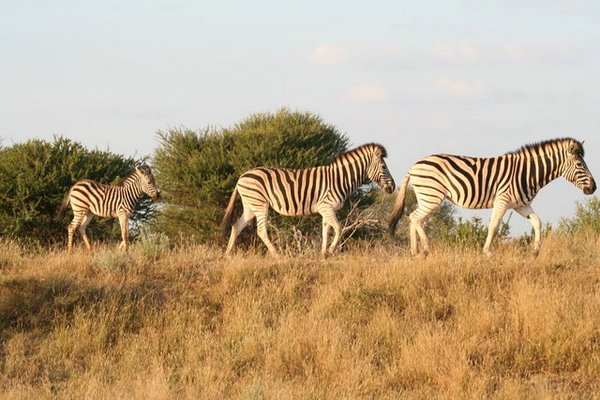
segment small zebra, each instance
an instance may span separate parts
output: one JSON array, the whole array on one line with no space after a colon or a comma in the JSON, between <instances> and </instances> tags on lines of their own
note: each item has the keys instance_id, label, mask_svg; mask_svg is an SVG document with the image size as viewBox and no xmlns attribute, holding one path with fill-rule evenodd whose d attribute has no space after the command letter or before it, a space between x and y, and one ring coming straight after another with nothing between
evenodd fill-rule
<instances>
[{"instance_id":1,"label":"small zebra","mask_svg":"<svg viewBox=\"0 0 600 400\"><path fill-rule=\"evenodd\" d=\"M79 230L87 249L92 250L85 229L95 215L102 217L118 217L120 225L122 240L120 247L128 248L128 220L138 202L144 193L156 201L160 197L160 193L155 184L154 178L150 168L146 164L133 169L121 183L114 185L109 185L86 179L80 180L73 185L65 196L58 213L62 214L70 204L75 216L68 227L68 252L71 252L75 230Z\"/></svg>"},{"instance_id":2,"label":"small zebra","mask_svg":"<svg viewBox=\"0 0 600 400\"><path fill-rule=\"evenodd\" d=\"M410 215L410 229L411 255L418 254L417 232L425 255L429 252L429 243L422 224L427 218L440 204L446 198L460 207L474 209L493 208L483 252L491 257L490 246L499 224L507 209L514 209L521 215L530 220L534 230L533 256L537 256L540 250L541 222L530 205L539 190L553 180L561 176L589 195L596 191L596 184L584 160L583 143L571 138L562 138L523 146L517 150L494 158L480 158L442 154L426 157L416 162L401 183L395 205L389 220L389 232L393 235L399 220L404 212L404 204L407 186L411 182L416 195L418 206Z\"/></svg>"},{"instance_id":3,"label":"small zebra","mask_svg":"<svg viewBox=\"0 0 600 400\"><path fill-rule=\"evenodd\" d=\"M342 230L335 213L342 207L347 197L368 180L376 183L388 193L394 192L395 184L384 160L387 155L385 148L378 144L367 144L337 156L329 165L297 170L260 167L250 170L241 175L231 196L223 221L223 228L231 227L231 233L226 252L227 256L231 252L239 234L255 216L257 220L257 233L273 256L278 256L276 249L270 241L267 232L268 211L270 206L279 214L289 216L298 216L319 213L322 217L322 256L335 252ZM238 192L243 204L243 214L235 224L231 224L235 202ZM328 249L329 227L334 231L334 239Z\"/></svg>"}]
</instances>

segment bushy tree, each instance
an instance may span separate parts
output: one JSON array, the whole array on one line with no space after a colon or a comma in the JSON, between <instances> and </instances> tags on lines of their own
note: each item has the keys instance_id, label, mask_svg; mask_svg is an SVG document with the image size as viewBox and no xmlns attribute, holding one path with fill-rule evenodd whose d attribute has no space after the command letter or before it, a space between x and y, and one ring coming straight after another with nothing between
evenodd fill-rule
<instances>
[{"instance_id":1,"label":"bushy tree","mask_svg":"<svg viewBox=\"0 0 600 400\"><path fill-rule=\"evenodd\" d=\"M173 129L158 132L160 143L154 154L154 163L165 203L156 222L156 229L174 238L180 235L186 238L192 237L205 241L222 240L221 221L230 196L239 176L248 169L259 166L268 166L286 168L304 168L329 163L334 156L348 149L348 138L333 126L325 123L320 117L308 112L298 112L282 109L274 113L254 114L230 128L218 129L209 128L199 131L184 129ZM279 228L285 229L293 225L304 231L320 230L320 224L315 222L315 218L278 218L275 212L271 212L271 223ZM241 205L238 200L237 215L241 212ZM246 236L251 233L251 228L246 230Z\"/></svg>"},{"instance_id":2,"label":"bushy tree","mask_svg":"<svg viewBox=\"0 0 600 400\"><path fill-rule=\"evenodd\" d=\"M587 231L595 233L600 233L600 198L593 196L582 202L578 201L576 205L575 217L571 218L562 218L559 222L558 233L571 234L576 232Z\"/></svg>"},{"instance_id":3,"label":"bushy tree","mask_svg":"<svg viewBox=\"0 0 600 400\"><path fill-rule=\"evenodd\" d=\"M72 217L70 211L60 218L57 213L65 194L76 181L85 178L93 179L105 183L116 183L141 161L106 151L88 150L80 144L64 138L58 137L52 142L41 140L32 140L7 147L0 148L0 235L2 236L45 244L62 241L66 235L66 227ZM118 224L111 220L95 219L91 226L90 237L97 239L103 239L109 237L113 240L118 236ZM142 203L132 217L134 223L144 222L151 217L152 209L147 201Z\"/></svg>"}]
</instances>

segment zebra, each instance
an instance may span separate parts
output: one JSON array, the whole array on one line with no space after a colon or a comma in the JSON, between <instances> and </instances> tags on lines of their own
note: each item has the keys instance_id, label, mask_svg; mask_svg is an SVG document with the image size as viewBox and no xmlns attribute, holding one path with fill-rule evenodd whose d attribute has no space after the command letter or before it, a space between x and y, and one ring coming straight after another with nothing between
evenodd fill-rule
<instances>
[{"instance_id":1,"label":"zebra","mask_svg":"<svg viewBox=\"0 0 600 400\"><path fill-rule=\"evenodd\" d=\"M483 250L487 256L491 256L490 246L499 224L507 209L513 209L522 216L530 220L534 230L533 256L538 256L541 244L541 221L530 205L539 190L560 175L583 191L587 195L594 193L597 185L584 160L583 143L571 138L561 138L525 145L517 150L497 157L481 158L441 154L429 156L415 162L401 183L394 207L389 219L389 233L393 235L399 220L404 212L404 205L407 186L410 180L415 192L418 206L410 215L410 230L411 256L418 253L417 233L421 241L422 251L426 256L429 251L429 243L422 224L427 218L440 204L446 198L460 207L474 209L493 208L486 239Z\"/></svg>"},{"instance_id":2,"label":"zebra","mask_svg":"<svg viewBox=\"0 0 600 400\"><path fill-rule=\"evenodd\" d=\"M339 155L330 164L304 169L286 169L259 167L247 171L240 176L230 198L223 221L224 230L231 226L231 233L225 255L230 254L240 233L255 216L257 221L257 233L272 255L277 257L278 253L269 239L267 232L268 211L270 206L279 214L287 216L299 216L319 213L322 217L322 245L321 254L325 257L334 252L339 241L342 229L335 212L342 207L346 198L367 180L375 182L389 194L395 190L395 183L384 160L388 153L382 145L369 143ZM238 193L244 206L242 216L232 225L232 215ZM328 239L330 227L334 232L334 237L328 248Z\"/></svg>"},{"instance_id":3,"label":"zebra","mask_svg":"<svg viewBox=\"0 0 600 400\"><path fill-rule=\"evenodd\" d=\"M67 229L68 235L68 252L71 252L75 230L80 230L86 249L91 250L91 246L86 233L86 228L95 215L102 217L117 217L120 224L122 241L120 247L127 249L128 245L128 220L138 202L144 193L151 197L155 202L160 196L160 192L156 187L154 178L150 167L146 165L142 165L133 169L120 184L112 185L100 183L93 180L85 179L76 182L66 194L59 210L59 214L63 214L67 207L71 206L74 216Z\"/></svg>"}]
</instances>

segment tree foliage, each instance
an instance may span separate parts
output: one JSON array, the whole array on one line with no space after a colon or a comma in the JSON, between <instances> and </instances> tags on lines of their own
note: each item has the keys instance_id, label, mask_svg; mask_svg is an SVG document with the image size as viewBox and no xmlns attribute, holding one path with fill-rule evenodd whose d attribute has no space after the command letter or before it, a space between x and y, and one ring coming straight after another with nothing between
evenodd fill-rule
<instances>
[{"instance_id":1,"label":"tree foliage","mask_svg":"<svg viewBox=\"0 0 600 400\"><path fill-rule=\"evenodd\" d=\"M240 175L249 169L259 166L268 166L284 168L304 168L328 163L338 154L348 149L348 138L333 126L325 123L320 117L308 112L298 112L282 109L274 113L254 114L230 128L218 129L211 128L195 131L183 128L158 132L160 144L154 154L154 162L165 202L154 228L174 238L180 236L207 241L220 240L222 236L221 221L230 196ZM270 222L278 228L289 227L293 224L300 229L320 229L320 224L314 224L314 218L279 218L272 211ZM238 200L238 215L242 207Z\"/></svg>"},{"instance_id":2,"label":"tree foliage","mask_svg":"<svg viewBox=\"0 0 600 400\"><path fill-rule=\"evenodd\" d=\"M65 194L76 181L85 178L93 179L105 183L116 183L121 179L141 161L106 151L88 150L80 144L64 138L58 137L52 142L41 140L32 140L7 147L0 147L0 235L45 244L62 241L66 234L66 227L72 217L70 212L60 218L57 213ZM112 221L95 219L91 226L90 233L91 238L102 239L109 237L114 240L118 231L118 224ZM133 221L139 223L148 220L153 214L148 202L142 202L132 217Z\"/></svg>"}]
</instances>

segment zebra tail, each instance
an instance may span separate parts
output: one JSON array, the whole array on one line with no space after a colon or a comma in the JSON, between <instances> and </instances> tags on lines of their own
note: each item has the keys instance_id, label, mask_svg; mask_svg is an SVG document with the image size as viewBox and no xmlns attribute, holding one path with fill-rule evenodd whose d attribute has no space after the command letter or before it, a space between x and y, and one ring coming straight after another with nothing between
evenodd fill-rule
<instances>
[{"instance_id":1,"label":"zebra tail","mask_svg":"<svg viewBox=\"0 0 600 400\"><path fill-rule=\"evenodd\" d=\"M226 237L228 228L230 227L232 222L233 212L235 205L235 201L238 193L237 189L237 185L233 191L228 204L222 223L223 233Z\"/></svg>"},{"instance_id":2,"label":"zebra tail","mask_svg":"<svg viewBox=\"0 0 600 400\"><path fill-rule=\"evenodd\" d=\"M400 186L392 213L391 214L388 223L388 232L392 238L395 234L397 225L404 212L404 206L407 189L410 178L410 174L407 174L404 178Z\"/></svg>"},{"instance_id":3,"label":"zebra tail","mask_svg":"<svg viewBox=\"0 0 600 400\"><path fill-rule=\"evenodd\" d=\"M70 203L70 196L71 190L69 190L65 195L62 202L57 214L58 218L62 218L65 213L66 209L69 207Z\"/></svg>"}]
</instances>

